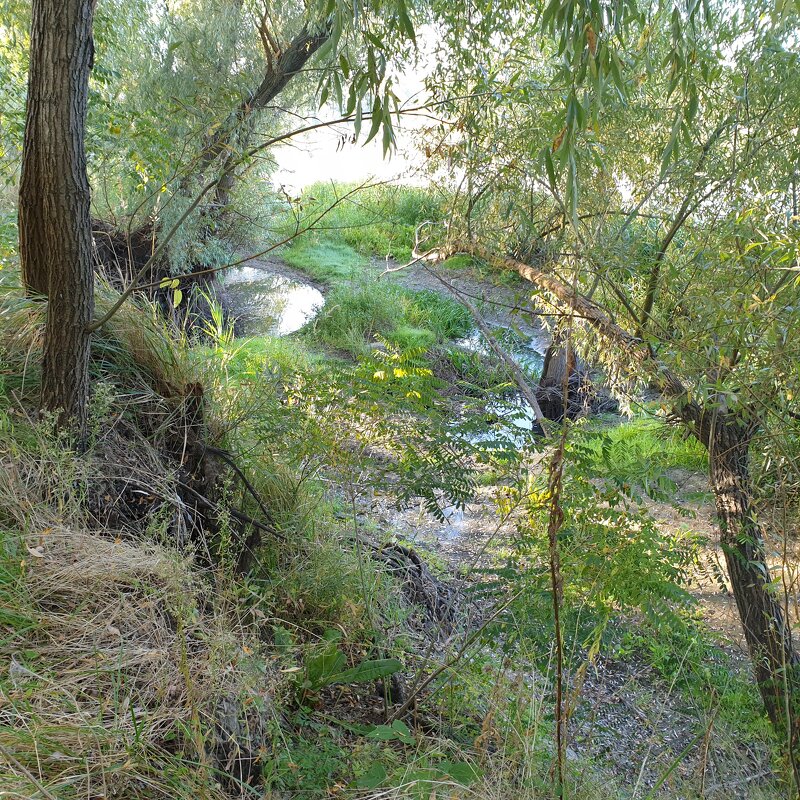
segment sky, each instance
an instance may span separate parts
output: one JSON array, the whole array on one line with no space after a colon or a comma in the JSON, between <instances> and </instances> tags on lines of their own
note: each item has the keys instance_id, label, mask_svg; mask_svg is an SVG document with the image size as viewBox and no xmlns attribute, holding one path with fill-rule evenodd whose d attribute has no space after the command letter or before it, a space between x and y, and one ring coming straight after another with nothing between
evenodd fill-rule
<instances>
[{"instance_id":1,"label":"sky","mask_svg":"<svg viewBox=\"0 0 800 800\"><path fill-rule=\"evenodd\" d=\"M352 145L347 138L352 132L352 125L342 125L335 128L322 128L300 137L288 146L283 146L274 153L279 167L272 177L277 186L283 186L291 193L297 193L311 183L333 181L339 183L362 182L371 178L382 180L398 180L404 183L421 183L420 177L413 175L415 156L408 131L398 131L398 150L384 157L379 136L367 145L362 145L367 132L362 132L362 141ZM343 133L347 141L343 145Z\"/></svg>"},{"instance_id":2,"label":"sky","mask_svg":"<svg viewBox=\"0 0 800 800\"><path fill-rule=\"evenodd\" d=\"M361 141L354 144L349 141L352 131L352 124L319 129L296 139L275 151L278 167L273 179L277 187L283 185L290 193L297 193L309 184L321 181L343 183L363 182L371 178L379 180L397 180L403 183L420 185L426 181L416 172L423 160L413 145L413 132L424 123L425 117L407 117L395 123L397 148L384 158L380 134L367 146L362 145L367 136L368 124L362 128ZM431 25L423 25L417 30L418 62L393 77L393 89L404 106L417 106L425 102L424 79L433 58L436 37ZM341 116L340 110L329 103L320 115L321 119L335 119Z\"/></svg>"}]
</instances>

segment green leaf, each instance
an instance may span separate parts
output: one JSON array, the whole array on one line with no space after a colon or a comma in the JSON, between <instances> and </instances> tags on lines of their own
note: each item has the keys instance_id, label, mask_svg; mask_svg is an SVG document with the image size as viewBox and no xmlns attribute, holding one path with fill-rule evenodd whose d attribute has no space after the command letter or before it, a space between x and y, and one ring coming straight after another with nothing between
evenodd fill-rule
<instances>
[{"instance_id":1,"label":"green leaf","mask_svg":"<svg viewBox=\"0 0 800 800\"><path fill-rule=\"evenodd\" d=\"M311 656L306 663L306 677L309 687L313 689L318 689L330 684L335 676L341 673L346 663L346 656L331 641L322 651Z\"/></svg>"},{"instance_id":2,"label":"green leaf","mask_svg":"<svg viewBox=\"0 0 800 800\"><path fill-rule=\"evenodd\" d=\"M686 119L691 122L695 117L697 113L699 105L699 98L696 92L693 92L689 100L686 111Z\"/></svg>"},{"instance_id":3,"label":"green leaf","mask_svg":"<svg viewBox=\"0 0 800 800\"><path fill-rule=\"evenodd\" d=\"M345 54L339 54L339 65L345 80L349 79L350 71L350 65Z\"/></svg>"},{"instance_id":4,"label":"green leaf","mask_svg":"<svg viewBox=\"0 0 800 800\"><path fill-rule=\"evenodd\" d=\"M356 783L356 787L362 789L374 789L383 784L387 777L386 769L379 763L374 763L364 774L357 778Z\"/></svg>"},{"instance_id":5,"label":"green leaf","mask_svg":"<svg viewBox=\"0 0 800 800\"><path fill-rule=\"evenodd\" d=\"M362 107L360 103L357 106L355 113L354 128L354 136L357 141L360 134L362 122Z\"/></svg>"},{"instance_id":6,"label":"green leaf","mask_svg":"<svg viewBox=\"0 0 800 800\"><path fill-rule=\"evenodd\" d=\"M399 741L406 744L413 744L415 740L413 735L405 723L399 720L395 720L391 725L376 725L366 736L366 738L381 741Z\"/></svg>"},{"instance_id":7,"label":"green leaf","mask_svg":"<svg viewBox=\"0 0 800 800\"><path fill-rule=\"evenodd\" d=\"M350 669L336 674L331 677L328 683L334 684L363 683L387 677L399 671L403 666L398 659L378 659L365 661Z\"/></svg>"},{"instance_id":8,"label":"green leaf","mask_svg":"<svg viewBox=\"0 0 800 800\"><path fill-rule=\"evenodd\" d=\"M549 147L544 148L544 164L551 187L555 188L557 184L554 162Z\"/></svg>"},{"instance_id":9,"label":"green leaf","mask_svg":"<svg viewBox=\"0 0 800 800\"><path fill-rule=\"evenodd\" d=\"M445 773L458 783L467 786L477 780L480 776L481 772L477 767L465 762L456 762L444 761L437 765L438 769Z\"/></svg>"},{"instance_id":10,"label":"green leaf","mask_svg":"<svg viewBox=\"0 0 800 800\"><path fill-rule=\"evenodd\" d=\"M416 39L414 27L409 16L407 8L404 0L398 0L398 17L401 29L414 44L416 44Z\"/></svg>"},{"instance_id":11,"label":"green leaf","mask_svg":"<svg viewBox=\"0 0 800 800\"><path fill-rule=\"evenodd\" d=\"M367 144L374 139L380 129L383 118L382 115L382 110L380 98L376 96L372 110L372 124L367 138L364 144Z\"/></svg>"},{"instance_id":12,"label":"green leaf","mask_svg":"<svg viewBox=\"0 0 800 800\"><path fill-rule=\"evenodd\" d=\"M358 100L356 83L354 81L350 86L348 96L348 100L347 105L345 109L345 115L349 115L352 114L356 107L357 101Z\"/></svg>"},{"instance_id":13,"label":"green leaf","mask_svg":"<svg viewBox=\"0 0 800 800\"><path fill-rule=\"evenodd\" d=\"M289 630L281 626L273 626L273 634L274 644L277 650L284 652L290 650L295 644L294 636Z\"/></svg>"},{"instance_id":14,"label":"green leaf","mask_svg":"<svg viewBox=\"0 0 800 800\"><path fill-rule=\"evenodd\" d=\"M681 127L681 118L678 114L673 124L670 138L665 148L662 158L660 172L661 178L665 174L667 167L677 154L677 145Z\"/></svg>"},{"instance_id":15,"label":"green leaf","mask_svg":"<svg viewBox=\"0 0 800 800\"><path fill-rule=\"evenodd\" d=\"M387 113L384 118L383 125L383 130L382 145L384 158L390 149L393 141L393 133L390 115Z\"/></svg>"}]
</instances>

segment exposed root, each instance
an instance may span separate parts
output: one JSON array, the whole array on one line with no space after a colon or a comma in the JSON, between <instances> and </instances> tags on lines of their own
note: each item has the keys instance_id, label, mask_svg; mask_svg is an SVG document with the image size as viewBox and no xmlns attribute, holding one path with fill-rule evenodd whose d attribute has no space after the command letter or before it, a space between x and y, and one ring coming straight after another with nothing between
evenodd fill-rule
<instances>
[{"instance_id":1,"label":"exposed root","mask_svg":"<svg viewBox=\"0 0 800 800\"><path fill-rule=\"evenodd\" d=\"M371 557L385 566L390 574L398 580L407 601L411 606L421 608L424 614L423 627L435 639L452 634L457 621L460 604L460 593L456 587L435 577L416 551L410 548L395 542L378 545L362 538L362 541L369 550Z\"/></svg>"}]
</instances>

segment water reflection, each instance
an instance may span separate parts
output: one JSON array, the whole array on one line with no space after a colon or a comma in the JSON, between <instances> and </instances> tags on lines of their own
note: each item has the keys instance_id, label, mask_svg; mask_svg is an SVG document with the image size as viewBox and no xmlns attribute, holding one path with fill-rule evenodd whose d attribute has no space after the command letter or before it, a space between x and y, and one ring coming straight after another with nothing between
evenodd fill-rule
<instances>
[{"instance_id":1,"label":"water reflection","mask_svg":"<svg viewBox=\"0 0 800 800\"><path fill-rule=\"evenodd\" d=\"M223 278L227 296L237 321L237 332L246 335L264 335L283 336L297 331L316 315L325 302L322 293L311 285L287 277L272 271L251 266L243 266L229 271Z\"/></svg>"},{"instance_id":2,"label":"water reflection","mask_svg":"<svg viewBox=\"0 0 800 800\"><path fill-rule=\"evenodd\" d=\"M531 374L538 374L543 366L544 354L547 348L547 341L545 336L527 338L516 333L512 328L496 328L494 332L499 344L525 371ZM457 340L455 344L464 349L484 355L488 355L492 352L479 330L475 329L467 336Z\"/></svg>"},{"instance_id":3,"label":"water reflection","mask_svg":"<svg viewBox=\"0 0 800 800\"><path fill-rule=\"evenodd\" d=\"M475 409L465 410L466 424L465 438L475 445L490 445L517 448L530 441L531 437L540 435L541 431L533 411L525 399L518 392L509 396L499 397L482 404L480 414L475 414ZM498 327L494 332L498 342L505 351L522 369L533 383L537 380L542 368L547 344L544 336L526 338L510 328ZM468 336L459 340L455 343L464 349L488 356L492 352L481 333L475 330Z\"/></svg>"}]
</instances>

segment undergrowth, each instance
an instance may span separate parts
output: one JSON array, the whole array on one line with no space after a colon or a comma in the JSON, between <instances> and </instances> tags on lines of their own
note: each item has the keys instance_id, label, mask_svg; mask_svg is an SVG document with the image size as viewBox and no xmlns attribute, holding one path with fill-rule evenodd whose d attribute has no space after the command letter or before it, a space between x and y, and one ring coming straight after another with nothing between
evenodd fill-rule
<instances>
[{"instance_id":1,"label":"undergrowth","mask_svg":"<svg viewBox=\"0 0 800 800\"><path fill-rule=\"evenodd\" d=\"M358 187L351 185L337 185L318 183L305 188L302 198L302 217L314 218L327 209L331 209L316 228L322 235L322 242L312 243L316 237L306 240L302 238L287 252L287 260L301 267L308 259L307 255L316 245L319 255L327 255L341 269L348 262L335 254L340 243L366 257L391 258L402 262L410 260L416 227L426 221L439 221L443 213L443 199L424 189L400 185L364 187L341 199ZM341 273L334 272L335 277L341 277ZM322 273L316 277L326 278Z\"/></svg>"},{"instance_id":2,"label":"undergrowth","mask_svg":"<svg viewBox=\"0 0 800 800\"><path fill-rule=\"evenodd\" d=\"M380 336L402 349L427 348L435 344L464 336L472 329L472 320L467 310L453 300L431 291L414 292L388 282L374 281L352 286L339 286L330 293L325 306L310 327L313 332L323 343L355 355L367 353L370 344Z\"/></svg>"},{"instance_id":3,"label":"undergrowth","mask_svg":"<svg viewBox=\"0 0 800 800\"><path fill-rule=\"evenodd\" d=\"M35 412L43 309L24 299L9 281L0 298L0 654L9 667L0 673L0 779L4 790L23 797L222 798L236 796L543 799L553 794L553 633L546 530L549 497L541 468L545 445L532 439L501 456L460 440L442 382L432 373L430 353L472 328L465 309L432 293L411 293L392 284L338 283L317 323L302 337L236 340L219 318L201 347L176 338L148 303L129 303L96 338L92 367L94 394L84 453ZM622 425L579 424L569 438L560 546L568 669L576 684L612 657L646 665L676 704L692 705L689 742L714 725L713 753L735 777L742 730L768 755L771 737L748 675L737 672L702 624L685 584L701 541L689 528L669 534L654 523L643 499L669 497L673 471L705 468L701 450L650 419ZM475 495L474 460L483 459L506 531L489 553L489 564L466 577L464 616L472 627L432 634L400 571L390 572L368 553L392 543L390 527L364 511L380 496L423 504L440 521L446 503L462 507ZM224 461L216 462L213 524L202 525L179 491L186 480L186 441L174 431L192 397L203 397L203 446L229 454L247 483ZM631 796L613 769L577 738L568 758L566 796L578 800ZM475 358L460 366L486 416L489 390L501 376ZM653 768L674 796L696 796L696 779L686 771L672 775L669 753ZM349 354L347 360L324 356L314 345L320 342ZM113 290L99 287L98 310L113 302ZM391 719L406 698L410 712ZM235 512L264 526L238 523ZM442 557L434 575L448 576ZM433 676L424 691L414 682Z\"/></svg>"}]
</instances>

